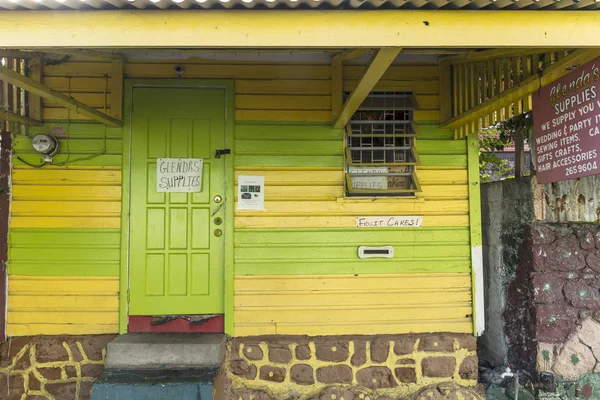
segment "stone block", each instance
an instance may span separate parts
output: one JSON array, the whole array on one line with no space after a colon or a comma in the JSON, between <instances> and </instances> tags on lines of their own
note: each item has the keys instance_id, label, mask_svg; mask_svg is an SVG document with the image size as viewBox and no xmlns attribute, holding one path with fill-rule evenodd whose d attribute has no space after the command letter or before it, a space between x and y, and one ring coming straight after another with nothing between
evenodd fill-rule
<instances>
[{"instance_id":1,"label":"stone block","mask_svg":"<svg viewBox=\"0 0 600 400\"><path fill-rule=\"evenodd\" d=\"M361 366L365 364L367 360L366 349L366 342L361 340L354 340L354 352L351 358L351 362L352 366L357 367Z\"/></svg>"},{"instance_id":2,"label":"stone block","mask_svg":"<svg viewBox=\"0 0 600 400\"><path fill-rule=\"evenodd\" d=\"M462 362L459 368L459 375L462 379L473 380L477 380L478 376L478 360L476 356L467 356Z\"/></svg>"},{"instance_id":3,"label":"stone block","mask_svg":"<svg viewBox=\"0 0 600 400\"><path fill-rule=\"evenodd\" d=\"M45 379L52 381L61 379L61 368L57 367L38 367L37 370Z\"/></svg>"},{"instance_id":4,"label":"stone block","mask_svg":"<svg viewBox=\"0 0 600 400\"><path fill-rule=\"evenodd\" d=\"M586 345L591 349L594 356L597 360L600 360L600 322L594 321L591 317L583 321L576 334L579 340Z\"/></svg>"},{"instance_id":5,"label":"stone block","mask_svg":"<svg viewBox=\"0 0 600 400\"><path fill-rule=\"evenodd\" d=\"M577 308L598 309L600 308L600 294L599 289L588 285L581 281L576 282L566 282L564 289L564 293L567 300L572 306Z\"/></svg>"},{"instance_id":6,"label":"stone block","mask_svg":"<svg viewBox=\"0 0 600 400\"><path fill-rule=\"evenodd\" d=\"M538 371L547 372L551 372L554 364L555 354L555 344L539 342L537 348L537 360L536 362Z\"/></svg>"},{"instance_id":7,"label":"stone block","mask_svg":"<svg viewBox=\"0 0 600 400\"><path fill-rule=\"evenodd\" d=\"M374 363L384 363L387 359L389 355L390 340L385 337L377 337L371 341L370 351L371 355L371 361Z\"/></svg>"},{"instance_id":8,"label":"stone block","mask_svg":"<svg viewBox=\"0 0 600 400\"><path fill-rule=\"evenodd\" d=\"M349 366L345 365L336 365L332 366L321 367L317 369L317 379L320 383L327 384L351 384L353 376L352 375L352 370Z\"/></svg>"},{"instance_id":9,"label":"stone block","mask_svg":"<svg viewBox=\"0 0 600 400\"><path fill-rule=\"evenodd\" d=\"M553 369L556 374L567 380L577 380L593 370L596 364L596 360L591 350L586 346L580 342L578 336L573 336L564 346L556 358Z\"/></svg>"},{"instance_id":10,"label":"stone block","mask_svg":"<svg viewBox=\"0 0 600 400\"><path fill-rule=\"evenodd\" d=\"M266 381L277 382L279 383L285 381L286 372L285 368L269 366L262 366L260 369L260 379Z\"/></svg>"},{"instance_id":11,"label":"stone block","mask_svg":"<svg viewBox=\"0 0 600 400\"><path fill-rule=\"evenodd\" d=\"M361 369L356 373L357 383L362 386L366 387L373 390L385 388L391 388L397 386L392 373L389 368L381 366L374 366L362 369Z\"/></svg>"},{"instance_id":12,"label":"stone block","mask_svg":"<svg viewBox=\"0 0 600 400\"><path fill-rule=\"evenodd\" d=\"M413 335L404 335L398 336L393 338L394 344L394 353L399 356L403 355L412 354L415 350L415 345L417 337Z\"/></svg>"},{"instance_id":13,"label":"stone block","mask_svg":"<svg viewBox=\"0 0 600 400\"><path fill-rule=\"evenodd\" d=\"M41 390L41 383L40 381L33 372L30 372L29 375L29 385L28 389L31 390Z\"/></svg>"},{"instance_id":14,"label":"stone block","mask_svg":"<svg viewBox=\"0 0 600 400\"><path fill-rule=\"evenodd\" d=\"M440 356L438 357L428 357L422 360L422 372L423 376L430 377L453 377L456 366L456 359L451 356Z\"/></svg>"},{"instance_id":15,"label":"stone block","mask_svg":"<svg viewBox=\"0 0 600 400\"><path fill-rule=\"evenodd\" d=\"M440 352L454 352L454 334L428 334L420 337L420 342L418 348L419 351Z\"/></svg>"},{"instance_id":16,"label":"stone block","mask_svg":"<svg viewBox=\"0 0 600 400\"><path fill-rule=\"evenodd\" d=\"M594 271L600 273L600 252L598 251L594 251L596 252L592 252L587 256L586 261L588 267Z\"/></svg>"},{"instance_id":17,"label":"stone block","mask_svg":"<svg viewBox=\"0 0 600 400\"><path fill-rule=\"evenodd\" d=\"M77 341L81 344L86 356L89 360L98 361L103 361L103 350L106 350L108 343L112 341L117 335L87 335L80 337Z\"/></svg>"},{"instance_id":18,"label":"stone block","mask_svg":"<svg viewBox=\"0 0 600 400\"><path fill-rule=\"evenodd\" d=\"M539 305L535 307L536 313L537 339L542 342L553 343L562 343L567 339L578 319L579 310L570 306L562 305Z\"/></svg>"},{"instance_id":19,"label":"stone block","mask_svg":"<svg viewBox=\"0 0 600 400\"><path fill-rule=\"evenodd\" d=\"M416 372L414 367L397 367L399 368L395 368L394 372L397 379L402 383L416 383L417 381Z\"/></svg>"},{"instance_id":20,"label":"stone block","mask_svg":"<svg viewBox=\"0 0 600 400\"><path fill-rule=\"evenodd\" d=\"M259 346L255 345L244 345L243 350L243 352L244 356L250 360L254 361L258 361L263 359L264 355L262 350Z\"/></svg>"},{"instance_id":21,"label":"stone block","mask_svg":"<svg viewBox=\"0 0 600 400\"><path fill-rule=\"evenodd\" d=\"M62 382L60 383L47 383L45 386L46 391L52 395L55 399L66 400L75 400L76 388L76 382L70 382L66 383Z\"/></svg>"},{"instance_id":22,"label":"stone block","mask_svg":"<svg viewBox=\"0 0 600 400\"><path fill-rule=\"evenodd\" d=\"M593 232L589 231L585 232L579 232L578 235L580 241L580 245L582 249L587 250L591 250L595 248L595 241Z\"/></svg>"},{"instance_id":23,"label":"stone block","mask_svg":"<svg viewBox=\"0 0 600 400\"><path fill-rule=\"evenodd\" d=\"M474 336L469 334L466 334L458 336L457 335L457 339L459 343L459 348L468 350L469 351L476 351L477 347L477 338Z\"/></svg>"},{"instance_id":24,"label":"stone block","mask_svg":"<svg viewBox=\"0 0 600 400\"><path fill-rule=\"evenodd\" d=\"M295 351L296 357L299 360L309 360L311 357L311 351L308 345L304 344L297 346Z\"/></svg>"},{"instance_id":25,"label":"stone block","mask_svg":"<svg viewBox=\"0 0 600 400\"><path fill-rule=\"evenodd\" d=\"M95 378L101 376L105 367L101 364L84 364L82 365L81 366L81 373L83 377L90 377Z\"/></svg>"},{"instance_id":26,"label":"stone block","mask_svg":"<svg viewBox=\"0 0 600 400\"><path fill-rule=\"evenodd\" d=\"M568 235L564 239L550 245L533 246L533 262L536 271L544 272L561 271L573 271L580 270L586 267L586 261L583 252L579 247L577 239L572 235Z\"/></svg>"},{"instance_id":27,"label":"stone block","mask_svg":"<svg viewBox=\"0 0 600 400\"><path fill-rule=\"evenodd\" d=\"M542 274L535 274L532 281L534 298L534 302L540 304L550 304L565 303L565 299L563 295L563 289L567 281L566 276L555 273L546 273Z\"/></svg>"},{"instance_id":28,"label":"stone block","mask_svg":"<svg viewBox=\"0 0 600 400\"><path fill-rule=\"evenodd\" d=\"M89 400L91 396L92 386L93 386L93 382L83 381L80 384L80 396L79 400Z\"/></svg>"},{"instance_id":29,"label":"stone block","mask_svg":"<svg viewBox=\"0 0 600 400\"><path fill-rule=\"evenodd\" d=\"M415 360L411 358L406 358L402 359L398 359L396 362L396 365L413 365L415 364Z\"/></svg>"},{"instance_id":30,"label":"stone block","mask_svg":"<svg viewBox=\"0 0 600 400\"><path fill-rule=\"evenodd\" d=\"M257 369L255 365L250 364L244 360L235 360L230 362L230 369L232 373L243 378L251 380L255 379L257 373Z\"/></svg>"},{"instance_id":31,"label":"stone block","mask_svg":"<svg viewBox=\"0 0 600 400\"><path fill-rule=\"evenodd\" d=\"M484 398L475 388L463 387L453 382L442 382L442 383L426 386L410 397L411 400L483 400Z\"/></svg>"},{"instance_id":32,"label":"stone block","mask_svg":"<svg viewBox=\"0 0 600 400\"><path fill-rule=\"evenodd\" d=\"M290 349L288 345L278 344L269 344L268 353L268 357L270 362L282 364L288 364L292 359L292 354Z\"/></svg>"},{"instance_id":33,"label":"stone block","mask_svg":"<svg viewBox=\"0 0 600 400\"><path fill-rule=\"evenodd\" d=\"M316 358L320 361L337 362L341 362L346 361L349 355L348 342L346 341L315 340L315 346Z\"/></svg>"},{"instance_id":34,"label":"stone block","mask_svg":"<svg viewBox=\"0 0 600 400\"><path fill-rule=\"evenodd\" d=\"M63 346L62 338L58 337L54 340L44 340L43 342L36 345L36 353L35 355L37 362L42 363L57 361L68 361L69 357L67 351Z\"/></svg>"},{"instance_id":35,"label":"stone block","mask_svg":"<svg viewBox=\"0 0 600 400\"><path fill-rule=\"evenodd\" d=\"M295 364L290 370L290 375L291 381L297 384L302 385L314 385L314 373L313 369L310 365L306 364Z\"/></svg>"},{"instance_id":36,"label":"stone block","mask_svg":"<svg viewBox=\"0 0 600 400\"><path fill-rule=\"evenodd\" d=\"M77 342L69 342L68 345L73 356L73 361L78 362L80 362L84 359L77 345Z\"/></svg>"},{"instance_id":37,"label":"stone block","mask_svg":"<svg viewBox=\"0 0 600 400\"><path fill-rule=\"evenodd\" d=\"M76 378L77 376L77 371L75 367L76 366L70 365L66 366L64 368L67 378Z\"/></svg>"},{"instance_id":38,"label":"stone block","mask_svg":"<svg viewBox=\"0 0 600 400\"><path fill-rule=\"evenodd\" d=\"M550 226L544 225L538 225L533 226L531 232L532 240L535 245L544 245L551 244L555 239L555 234L553 230Z\"/></svg>"},{"instance_id":39,"label":"stone block","mask_svg":"<svg viewBox=\"0 0 600 400\"><path fill-rule=\"evenodd\" d=\"M24 371L30 368L31 367L31 363L29 351L26 351L21 357L16 360L15 365L13 371Z\"/></svg>"}]
</instances>

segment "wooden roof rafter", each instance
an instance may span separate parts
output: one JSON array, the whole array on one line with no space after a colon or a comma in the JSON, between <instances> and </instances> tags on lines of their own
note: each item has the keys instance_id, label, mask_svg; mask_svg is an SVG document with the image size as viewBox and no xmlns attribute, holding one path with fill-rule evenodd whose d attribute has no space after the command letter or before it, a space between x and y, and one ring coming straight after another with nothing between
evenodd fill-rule
<instances>
[{"instance_id":1,"label":"wooden roof rafter","mask_svg":"<svg viewBox=\"0 0 600 400\"><path fill-rule=\"evenodd\" d=\"M379 81L388 68L396 58L402 49L398 47L393 48L383 48L376 51L359 79L356 88L350 94L342 106L341 110L333 122L333 127L337 129L344 128L358 108L373 89Z\"/></svg>"}]
</instances>

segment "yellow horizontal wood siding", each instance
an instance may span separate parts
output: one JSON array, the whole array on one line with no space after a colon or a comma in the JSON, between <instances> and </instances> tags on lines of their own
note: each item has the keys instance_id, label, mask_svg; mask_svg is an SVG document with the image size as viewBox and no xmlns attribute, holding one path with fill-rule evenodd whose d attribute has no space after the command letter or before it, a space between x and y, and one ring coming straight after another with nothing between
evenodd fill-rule
<instances>
[{"instance_id":1,"label":"yellow horizontal wood siding","mask_svg":"<svg viewBox=\"0 0 600 400\"><path fill-rule=\"evenodd\" d=\"M121 211L121 172L120 167L46 167L39 169L23 166L16 166L12 173L12 199L10 228L119 228Z\"/></svg>"},{"instance_id":2,"label":"yellow horizontal wood siding","mask_svg":"<svg viewBox=\"0 0 600 400\"><path fill-rule=\"evenodd\" d=\"M331 121L331 69L328 63L290 63L227 61L193 58L177 61L133 59L126 61L124 74L125 78L178 78L173 69L179 65L185 67L184 78L223 79L236 79L235 105L235 120L243 121L311 122L325 124ZM71 96L100 111L110 113L111 99L111 63L72 58L66 61L45 67L43 82L50 87ZM439 120L439 94L437 66L432 64L393 65L386 73L376 89L408 91L416 91L421 108L414 114L417 121ZM61 107L50 101L45 101L43 115L45 120L61 120L86 121L87 117ZM351 92L366 64L349 64L343 67L344 89Z\"/></svg>"},{"instance_id":3,"label":"yellow horizontal wood siding","mask_svg":"<svg viewBox=\"0 0 600 400\"><path fill-rule=\"evenodd\" d=\"M268 276L262 275L236 277L235 286L235 319L236 335L292 334L327 335L352 333L359 334L384 334L388 333L444 331L469 333L472 329L471 314L471 279L468 273L456 274L321 275Z\"/></svg>"},{"instance_id":4,"label":"yellow horizontal wood siding","mask_svg":"<svg viewBox=\"0 0 600 400\"><path fill-rule=\"evenodd\" d=\"M32 276L10 275L8 282L8 307L7 332L9 336L19 336L45 334L49 335L64 334L90 334L113 333L118 332L118 304L119 282L118 277L80 277Z\"/></svg>"}]
</instances>

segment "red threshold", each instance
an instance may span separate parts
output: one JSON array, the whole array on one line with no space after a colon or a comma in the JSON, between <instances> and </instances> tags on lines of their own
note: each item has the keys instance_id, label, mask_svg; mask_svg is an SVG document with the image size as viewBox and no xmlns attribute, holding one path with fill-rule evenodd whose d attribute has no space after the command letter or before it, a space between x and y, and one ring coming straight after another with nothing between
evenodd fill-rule
<instances>
[{"instance_id":1,"label":"red threshold","mask_svg":"<svg viewBox=\"0 0 600 400\"><path fill-rule=\"evenodd\" d=\"M192 325L188 319L180 318L160 325L152 326L152 316L129 316L129 321L128 332L163 332L194 333L224 333L224 316L220 315L196 325Z\"/></svg>"}]
</instances>

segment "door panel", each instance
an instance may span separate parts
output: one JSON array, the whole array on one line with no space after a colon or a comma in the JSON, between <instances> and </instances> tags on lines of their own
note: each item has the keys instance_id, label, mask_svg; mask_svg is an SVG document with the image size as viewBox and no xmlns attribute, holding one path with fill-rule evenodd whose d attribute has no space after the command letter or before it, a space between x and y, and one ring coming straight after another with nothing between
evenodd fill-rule
<instances>
[{"instance_id":1,"label":"door panel","mask_svg":"<svg viewBox=\"0 0 600 400\"><path fill-rule=\"evenodd\" d=\"M214 224L215 218L225 219L224 209L212 200L219 194L225 202L225 157L214 158L215 151L225 147L225 91L217 89L149 88L135 88L133 95L131 177L130 252L130 315L207 314L224 313L224 233L217 237L214 232L218 229L224 230L226 223ZM156 158L204 158L202 191L197 193L157 193L156 188Z\"/></svg>"}]
</instances>

